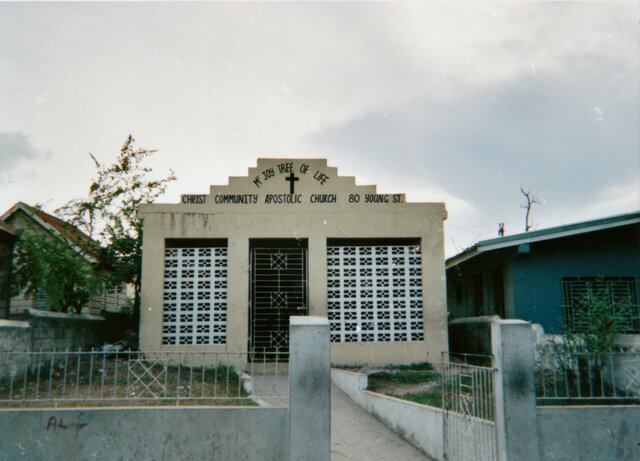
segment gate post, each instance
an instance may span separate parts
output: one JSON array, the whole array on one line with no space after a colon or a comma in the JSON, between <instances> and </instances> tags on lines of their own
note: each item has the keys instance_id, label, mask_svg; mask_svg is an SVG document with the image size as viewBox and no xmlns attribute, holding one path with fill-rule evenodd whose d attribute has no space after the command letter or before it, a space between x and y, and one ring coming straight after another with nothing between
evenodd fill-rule
<instances>
[{"instance_id":1,"label":"gate post","mask_svg":"<svg viewBox=\"0 0 640 461\"><path fill-rule=\"evenodd\" d=\"M290 317L290 345L289 366L290 380L289 417L290 445L289 456L290 461L330 461L330 357L329 324L327 317Z\"/></svg>"},{"instance_id":2,"label":"gate post","mask_svg":"<svg viewBox=\"0 0 640 461\"><path fill-rule=\"evenodd\" d=\"M539 461L539 455L534 369L534 334L530 323L520 320L493 320L491 324L492 352L497 370L494 388L499 457L500 461Z\"/></svg>"}]
</instances>

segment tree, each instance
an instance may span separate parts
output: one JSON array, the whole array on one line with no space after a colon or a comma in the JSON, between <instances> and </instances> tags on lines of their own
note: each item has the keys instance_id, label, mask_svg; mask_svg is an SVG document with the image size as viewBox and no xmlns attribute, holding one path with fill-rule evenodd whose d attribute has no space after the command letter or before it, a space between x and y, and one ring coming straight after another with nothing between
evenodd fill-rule
<instances>
[{"instance_id":1,"label":"tree","mask_svg":"<svg viewBox=\"0 0 640 461\"><path fill-rule=\"evenodd\" d=\"M537 203L539 204L543 202L538 201L536 197L529 191L525 191L521 185L520 190L524 196L526 200L526 204L520 207L526 209L525 222L525 232L527 232L531 229L532 225L530 222L530 217L532 206Z\"/></svg>"},{"instance_id":2,"label":"tree","mask_svg":"<svg viewBox=\"0 0 640 461\"><path fill-rule=\"evenodd\" d=\"M92 295L98 292L101 285L90 262L86 260L82 249L75 247L68 241L58 236L27 232L23 230L18 235L18 241L15 252L14 289L14 294L24 291L26 295L34 297L39 294L44 294L52 311L79 313L83 307L88 303Z\"/></svg>"},{"instance_id":3,"label":"tree","mask_svg":"<svg viewBox=\"0 0 640 461\"><path fill-rule=\"evenodd\" d=\"M63 217L99 242L104 249L101 260L101 267L108 268L110 287L116 287L123 283L131 284L134 291L133 307L134 326L139 321L141 270L142 222L137 216L138 206L144 203L150 203L165 192L167 184L176 179L172 170L165 178L153 179L149 177L152 172L151 168L142 165L144 160L154 154L156 150L134 147L135 140L132 135L128 135L114 163L103 166L93 155L89 154L96 165L97 175L90 183L88 197L72 200L56 211Z\"/></svg>"},{"instance_id":4,"label":"tree","mask_svg":"<svg viewBox=\"0 0 640 461\"><path fill-rule=\"evenodd\" d=\"M605 394L603 373L608 360L609 354L618 350L617 343L617 335L628 332L632 332L635 319L629 300L614 299L606 289L595 290L590 287L587 292L579 301L573 314L573 321L566 322L563 343L560 347L560 364L579 389L581 395L585 396Z\"/></svg>"},{"instance_id":5,"label":"tree","mask_svg":"<svg viewBox=\"0 0 640 461\"><path fill-rule=\"evenodd\" d=\"M630 304L630 300L618 300L611 297L606 289L596 290L589 288L586 293L579 301L573 315L574 321L565 326L567 338L576 346L573 348L581 352L600 354L605 354L615 350L617 336L622 333L629 332L633 329L633 314Z\"/></svg>"}]
</instances>

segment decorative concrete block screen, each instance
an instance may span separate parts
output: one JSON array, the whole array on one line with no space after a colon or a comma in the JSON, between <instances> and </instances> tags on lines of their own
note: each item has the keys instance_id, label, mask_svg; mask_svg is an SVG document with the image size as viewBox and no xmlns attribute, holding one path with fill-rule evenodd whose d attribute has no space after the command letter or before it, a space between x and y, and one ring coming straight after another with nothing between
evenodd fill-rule
<instances>
[{"instance_id":1,"label":"decorative concrete block screen","mask_svg":"<svg viewBox=\"0 0 640 461\"><path fill-rule=\"evenodd\" d=\"M176 242L168 241L165 251L165 261L163 303L163 345L206 344L225 344L227 335L227 251L226 242L211 241L199 242L198 246L184 246L189 244L188 239Z\"/></svg>"},{"instance_id":2,"label":"decorative concrete block screen","mask_svg":"<svg viewBox=\"0 0 640 461\"><path fill-rule=\"evenodd\" d=\"M420 341L424 339L422 293L422 266L420 244L389 245L379 244L359 245L329 245L327 247L328 289L328 312L331 328L331 342L389 342Z\"/></svg>"}]
</instances>

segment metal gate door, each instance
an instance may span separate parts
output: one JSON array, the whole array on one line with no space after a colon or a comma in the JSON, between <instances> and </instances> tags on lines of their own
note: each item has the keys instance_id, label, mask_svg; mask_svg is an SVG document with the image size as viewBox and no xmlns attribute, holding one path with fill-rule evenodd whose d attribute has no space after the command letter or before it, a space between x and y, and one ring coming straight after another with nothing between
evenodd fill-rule
<instances>
[{"instance_id":1,"label":"metal gate door","mask_svg":"<svg viewBox=\"0 0 640 461\"><path fill-rule=\"evenodd\" d=\"M281 241L277 247L258 245L251 249L251 340L250 349L256 359L269 361L277 359L282 360L288 360L289 334L289 317L293 315L307 315L307 248L287 246Z\"/></svg>"},{"instance_id":2,"label":"metal gate door","mask_svg":"<svg viewBox=\"0 0 640 461\"><path fill-rule=\"evenodd\" d=\"M443 417L444 459L454 461L498 461L497 434L495 415L494 378L496 370L491 367L473 365L452 359L449 355L444 353L442 363L442 399ZM492 358L482 356L485 360Z\"/></svg>"}]
</instances>

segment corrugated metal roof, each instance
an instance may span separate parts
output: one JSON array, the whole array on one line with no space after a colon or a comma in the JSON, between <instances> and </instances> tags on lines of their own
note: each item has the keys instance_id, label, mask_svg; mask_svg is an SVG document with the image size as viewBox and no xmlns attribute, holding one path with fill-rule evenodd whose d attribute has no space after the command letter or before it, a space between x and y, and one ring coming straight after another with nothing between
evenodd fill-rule
<instances>
[{"instance_id":1,"label":"corrugated metal roof","mask_svg":"<svg viewBox=\"0 0 640 461\"><path fill-rule=\"evenodd\" d=\"M450 258L446 262L446 267L449 268L474 257L478 254L488 251L544 240L548 240L607 229L635 223L640 223L640 211L637 211L593 220L553 227L545 229L502 237L484 240L480 241L456 255Z\"/></svg>"}]
</instances>

